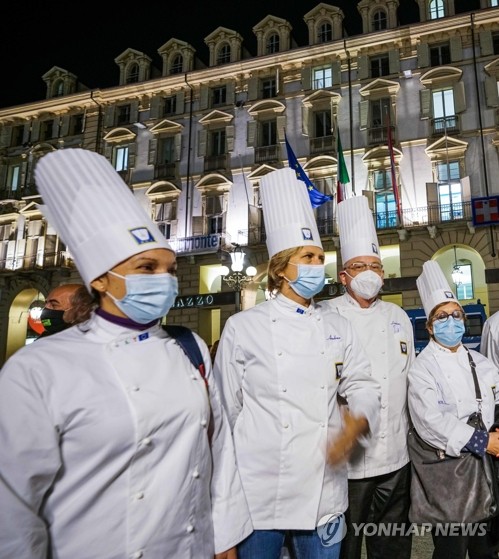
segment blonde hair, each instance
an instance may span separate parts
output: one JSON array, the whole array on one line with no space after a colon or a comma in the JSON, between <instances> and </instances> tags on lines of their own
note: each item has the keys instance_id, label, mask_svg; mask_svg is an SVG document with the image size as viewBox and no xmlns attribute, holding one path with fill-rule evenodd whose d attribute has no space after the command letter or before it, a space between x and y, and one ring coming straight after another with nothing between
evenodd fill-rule
<instances>
[{"instance_id":1,"label":"blonde hair","mask_svg":"<svg viewBox=\"0 0 499 559\"><path fill-rule=\"evenodd\" d=\"M300 252L303 247L299 246L300 247L295 247L281 251L272 256L269 262L267 272L268 279L267 280L267 289L270 293L282 291L281 289L284 278L280 275L284 270L288 264L291 257Z\"/></svg>"}]
</instances>

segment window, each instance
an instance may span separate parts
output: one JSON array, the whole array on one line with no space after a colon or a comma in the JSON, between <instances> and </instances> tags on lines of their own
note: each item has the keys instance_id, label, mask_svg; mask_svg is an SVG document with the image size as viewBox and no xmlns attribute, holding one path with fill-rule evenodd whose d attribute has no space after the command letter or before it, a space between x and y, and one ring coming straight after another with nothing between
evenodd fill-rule
<instances>
[{"instance_id":1,"label":"window","mask_svg":"<svg viewBox=\"0 0 499 559\"><path fill-rule=\"evenodd\" d=\"M20 146L23 144L24 130L24 125L18 125L13 128L12 132L11 143L11 147Z\"/></svg>"},{"instance_id":2,"label":"window","mask_svg":"<svg viewBox=\"0 0 499 559\"><path fill-rule=\"evenodd\" d=\"M170 70L170 74L177 74L182 73L183 69L183 59L182 55L178 54L177 54L173 60Z\"/></svg>"},{"instance_id":3,"label":"window","mask_svg":"<svg viewBox=\"0 0 499 559\"><path fill-rule=\"evenodd\" d=\"M315 137L318 138L322 137L331 136L331 110L324 110L322 111L318 111L314 113L315 129Z\"/></svg>"},{"instance_id":4,"label":"window","mask_svg":"<svg viewBox=\"0 0 499 559\"><path fill-rule=\"evenodd\" d=\"M132 63L129 67L127 72L126 83L137 83L139 80L139 65L136 63Z\"/></svg>"},{"instance_id":5,"label":"window","mask_svg":"<svg viewBox=\"0 0 499 559\"><path fill-rule=\"evenodd\" d=\"M163 116L165 116L172 115L176 113L176 96L172 96L164 98L163 107Z\"/></svg>"},{"instance_id":6,"label":"window","mask_svg":"<svg viewBox=\"0 0 499 559\"><path fill-rule=\"evenodd\" d=\"M490 0L490 5L491 7L495 7L499 6L499 0Z\"/></svg>"},{"instance_id":7,"label":"window","mask_svg":"<svg viewBox=\"0 0 499 559\"><path fill-rule=\"evenodd\" d=\"M273 146L277 144L277 124L275 120L271 120L267 121L262 121L260 127L260 140L259 145L262 147Z\"/></svg>"},{"instance_id":8,"label":"window","mask_svg":"<svg viewBox=\"0 0 499 559\"><path fill-rule=\"evenodd\" d=\"M171 202L165 202L161 203L156 203L155 208L155 220L158 227L165 238L167 239L171 238L172 232L172 226L171 221L175 219L175 204Z\"/></svg>"},{"instance_id":9,"label":"window","mask_svg":"<svg viewBox=\"0 0 499 559\"><path fill-rule=\"evenodd\" d=\"M450 64L451 60L450 45L447 43L444 44L436 45L430 47L430 65L433 67Z\"/></svg>"},{"instance_id":10,"label":"window","mask_svg":"<svg viewBox=\"0 0 499 559\"><path fill-rule=\"evenodd\" d=\"M457 117L455 113L454 96L454 92L452 88L432 91L433 115L433 132L436 134L445 134L450 131L453 131L457 129Z\"/></svg>"},{"instance_id":11,"label":"window","mask_svg":"<svg viewBox=\"0 0 499 559\"><path fill-rule=\"evenodd\" d=\"M493 33L492 35L493 51L494 55L498 55L499 53L499 33Z\"/></svg>"},{"instance_id":12,"label":"window","mask_svg":"<svg viewBox=\"0 0 499 559\"><path fill-rule=\"evenodd\" d=\"M370 57L370 74L372 78L388 75L390 73L389 64L389 59L388 55L381 55L383 56Z\"/></svg>"},{"instance_id":13,"label":"window","mask_svg":"<svg viewBox=\"0 0 499 559\"><path fill-rule=\"evenodd\" d=\"M459 281L456 285L456 293L458 300L474 299L474 294L471 263L458 263L454 270L458 272ZM467 317L467 326L469 326L469 320ZM454 272L452 275L454 279Z\"/></svg>"},{"instance_id":14,"label":"window","mask_svg":"<svg viewBox=\"0 0 499 559\"><path fill-rule=\"evenodd\" d=\"M429 16L431 20L441 18L445 16L444 8L444 4L443 0L431 0L429 6Z\"/></svg>"},{"instance_id":15,"label":"window","mask_svg":"<svg viewBox=\"0 0 499 559\"><path fill-rule=\"evenodd\" d=\"M275 78L268 78L270 79L266 79L262 80L261 84L262 90L262 98L272 98L276 97L277 93L276 80Z\"/></svg>"},{"instance_id":16,"label":"window","mask_svg":"<svg viewBox=\"0 0 499 559\"><path fill-rule=\"evenodd\" d=\"M173 135L168 137L160 138L158 143L157 160L157 164L170 164L175 162L175 144Z\"/></svg>"},{"instance_id":17,"label":"window","mask_svg":"<svg viewBox=\"0 0 499 559\"><path fill-rule=\"evenodd\" d=\"M370 105L371 111L371 128L384 128L387 123L387 116L390 109L390 98L382 98L375 100L371 101Z\"/></svg>"},{"instance_id":18,"label":"window","mask_svg":"<svg viewBox=\"0 0 499 559\"><path fill-rule=\"evenodd\" d=\"M10 165L8 169L6 189L12 192L17 191L21 186L21 164L17 165Z\"/></svg>"},{"instance_id":19,"label":"window","mask_svg":"<svg viewBox=\"0 0 499 559\"><path fill-rule=\"evenodd\" d=\"M278 34L273 34L267 39L266 48L266 54L271 54L279 52L280 43L280 39Z\"/></svg>"},{"instance_id":20,"label":"window","mask_svg":"<svg viewBox=\"0 0 499 559\"><path fill-rule=\"evenodd\" d=\"M81 134L84 130L84 117L83 113L79 113L81 114L72 115L70 119L69 134L70 136Z\"/></svg>"},{"instance_id":21,"label":"window","mask_svg":"<svg viewBox=\"0 0 499 559\"><path fill-rule=\"evenodd\" d=\"M376 227L379 229L388 228L397 226L397 211L395 197L392 185L391 171L388 169L373 172L373 182L375 194L376 222Z\"/></svg>"},{"instance_id":22,"label":"window","mask_svg":"<svg viewBox=\"0 0 499 559\"><path fill-rule=\"evenodd\" d=\"M226 130L224 129L222 130L216 130L211 133L210 138L210 144L211 142L210 151L210 156L218 156L226 154Z\"/></svg>"},{"instance_id":23,"label":"window","mask_svg":"<svg viewBox=\"0 0 499 559\"><path fill-rule=\"evenodd\" d=\"M437 173L438 195L441 221L450 221L463 218L463 212L462 189L460 179L460 170L458 161L450 161L443 163L438 163L436 169Z\"/></svg>"},{"instance_id":24,"label":"window","mask_svg":"<svg viewBox=\"0 0 499 559\"><path fill-rule=\"evenodd\" d=\"M318 42L321 43L332 41L332 27L330 23L329 22L325 22L320 25L318 31Z\"/></svg>"},{"instance_id":25,"label":"window","mask_svg":"<svg viewBox=\"0 0 499 559\"><path fill-rule=\"evenodd\" d=\"M206 204L206 214L208 230L207 233L210 234L221 234L223 231L223 195L216 196L215 195L211 196L207 196L205 200Z\"/></svg>"},{"instance_id":26,"label":"window","mask_svg":"<svg viewBox=\"0 0 499 559\"><path fill-rule=\"evenodd\" d=\"M373 27L373 31L378 31L387 29L387 17L385 11L381 10L377 10L373 15L372 23Z\"/></svg>"},{"instance_id":27,"label":"window","mask_svg":"<svg viewBox=\"0 0 499 559\"><path fill-rule=\"evenodd\" d=\"M226 104L227 93L227 89L226 86L223 86L219 87L213 88L212 93L212 106L217 106Z\"/></svg>"},{"instance_id":28,"label":"window","mask_svg":"<svg viewBox=\"0 0 499 559\"><path fill-rule=\"evenodd\" d=\"M119 146L121 147L116 147L115 152L115 159L114 164L115 170L119 172L128 170L128 166L129 146Z\"/></svg>"},{"instance_id":29,"label":"window","mask_svg":"<svg viewBox=\"0 0 499 559\"><path fill-rule=\"evenodd\" d=\"M332 86L332 68L329 66L325 66L327 67L315 68L313 71L313 89L320 89L327 88Z\"/></svg>"},{"instance_id":30,"label":"window","mask_svg":"<svg viewBox=\"0 0 499 559\"><path fill-rule=\"evenodd\" d=\"M62 79L61 79L57 81L54 86L54 97L64 96L64 83Z\"/></svg>"},{"instance_id":31,"label":"window","mask_svg":"<svg viewBox=\"0 0 499 559\"><path fill-rule=\"evenodd\" d=\"M218 53L217 62L217 64L222 64L229 63L231 59L231 50L229 45L228 44L224 44L220 49Z\"/></svg>"},{"instance_id":32,"label":"window","mask_svg":"<svg viewBox=\"0 0 499 559\"><path fill-rule=\"evenodd\" d=\"M42 141L46 141L52 139L53 137L53 131L54 121L52 120L46 120L41 123L40 132L40 138Z\"/></svg>"},{"instance_id":33,"label":"window","mask_svg":"<svg viewBox=\"0 0 499 559\"><path fill-rule=\"evenodd\" d=\"M123 105L118 107L117 120L117 125L120 125L129 124L130 120L131 107L128 103L128 105Z\"/></svg>"}]
</instances>

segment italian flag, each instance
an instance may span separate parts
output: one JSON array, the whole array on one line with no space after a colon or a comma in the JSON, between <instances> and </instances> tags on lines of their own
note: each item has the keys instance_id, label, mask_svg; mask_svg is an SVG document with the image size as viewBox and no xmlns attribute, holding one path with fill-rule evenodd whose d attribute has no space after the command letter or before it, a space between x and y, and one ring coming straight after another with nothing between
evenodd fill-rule
<instances>
[{"instance_id":1,"label":"italian flag","mask_svg":"<svg viewBox=\"0 0 499 559\"><path fill-rule=\"evenodd\" d=\"M348 171L345 162L342 147L339 131L338 129L337 140L337 179L336 202L337 204L346 199L346 186L350 181Z\"/></svg>"}]
</instances>

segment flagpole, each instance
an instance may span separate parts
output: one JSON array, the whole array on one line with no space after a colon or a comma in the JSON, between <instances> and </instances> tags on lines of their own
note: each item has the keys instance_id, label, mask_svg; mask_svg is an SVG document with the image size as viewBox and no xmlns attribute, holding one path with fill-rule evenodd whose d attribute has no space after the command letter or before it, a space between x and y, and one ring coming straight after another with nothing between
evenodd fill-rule
<instances>
[{"instance_id":1,"label":"flagpole","mask_svg":"<svg viewBox=\"0 0 499 559\"><path fill-rule=\"evenodd\" d=\"M353 104L352 93L351 70L351 61L350 54L346 46L346 40L344 40L344 49L347 55L348 75L349 106L350 149L351 169L350 173L352 190L353 195L356 195L355 188L355 181L354 160L354 156L353 149L354 151L353 140Z\"/></svg>"}]
</instances>

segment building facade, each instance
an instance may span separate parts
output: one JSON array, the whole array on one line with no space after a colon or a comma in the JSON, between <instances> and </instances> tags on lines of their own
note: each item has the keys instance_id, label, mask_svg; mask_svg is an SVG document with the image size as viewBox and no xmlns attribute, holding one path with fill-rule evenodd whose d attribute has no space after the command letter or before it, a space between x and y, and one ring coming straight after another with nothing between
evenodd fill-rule
<instances>
[{"instance_id":1,"label":"building facade","mask_svg":"<svg viewBox=\"0 0 499 559\"><path fill-rule=\"evenodd\" d=\"M357 6L362 19L362 34L344 38L344 13L336 6L323 3L302 16L309 35L308 45L295 46L289 21L269 15L253 27L258 49L253 57L243 48L244 38L235 30L219 27L205 38L209 64L200 62L192 45L173 37L158 49L162 62L162 71L155 72L148 55L129 48L114 60L120 69L117 87L87 90L70 71L55 66L42 76L47 85L47 99L0 110L0 364L32 336L30 314L55 284L80 280L69 253L41 212L33 172L39 158L51 150L79 147L95 151L107 157L177 251L181 297L167 319L193 327L210 344L218 338L227 317L241 306L248 309L265 298L267 255L259 192L260 178L272 170L288 165L285 137L317 189L333 198L315 210L326 254L328 285L321 297L337 294L337 273L341 266L335 215L341 146L349 176L345 195L367 195L375 218L386 278L382 296L408 309L420 306L415 280L425 260L437 258L463 303L483 302L489 315L499 309L499 266L493 197L499 196L499 93L499 9L497 0L470 0L462 12L453 0L361 0ZM256 277L237 292L221 278L221 265L230 265L230 253L236 245L245 251L245 264L257 267ZM417 3L419 16L415 22L399 26L401 3ZM477 215L477 198L489 203L485 221Z\"/></svg>"}]
</instances>

